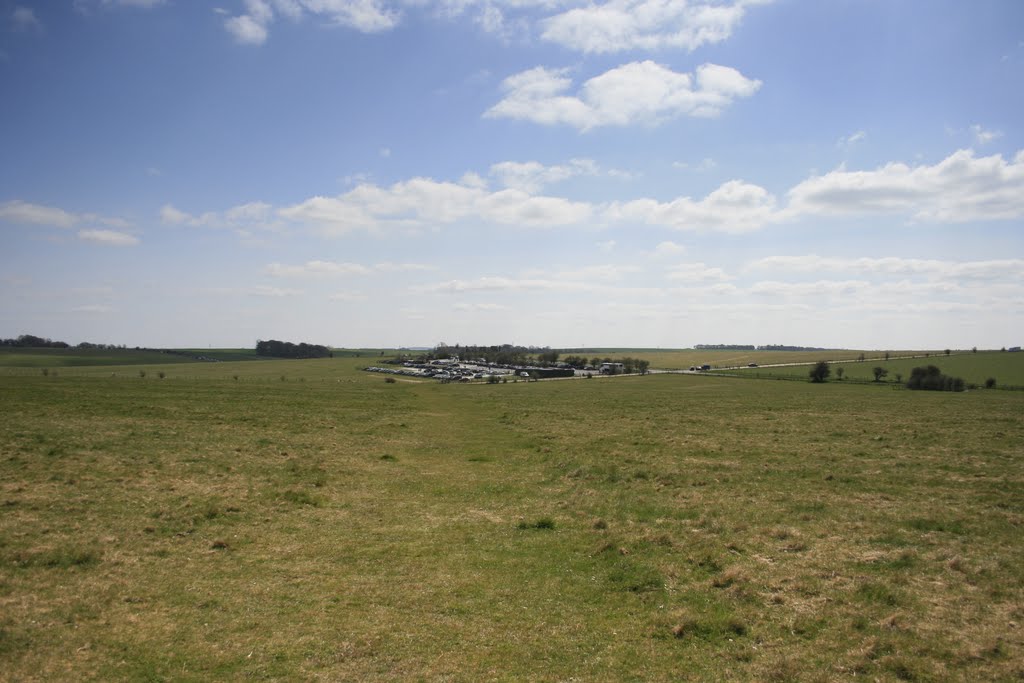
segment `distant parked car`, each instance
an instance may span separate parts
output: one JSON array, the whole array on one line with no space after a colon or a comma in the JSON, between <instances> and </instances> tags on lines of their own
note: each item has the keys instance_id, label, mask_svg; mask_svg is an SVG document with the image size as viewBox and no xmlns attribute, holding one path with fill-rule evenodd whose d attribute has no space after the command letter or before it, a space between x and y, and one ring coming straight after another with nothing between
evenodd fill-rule
<instances>
[{"instance_id":1,"label":"distant parked car","mask_svg":"<svg viewBox=\"0 0 1024 683\"><path fill-rule=\"evenodd\" d=\"M749 363L747 367L754 368L758 367L758 364L756 363Z\"/></svg>"},{"instance_id":2,"label":"distant parked car","mask_svg":"<svg viewBox=\"0 0 1024 683\"><path fill-rule=\"evenodd\" d=\"M703 370L708 371L706 370L711 370L711 365L707 364L703 364L700 369Z\"/></svg>"}]
</instances>

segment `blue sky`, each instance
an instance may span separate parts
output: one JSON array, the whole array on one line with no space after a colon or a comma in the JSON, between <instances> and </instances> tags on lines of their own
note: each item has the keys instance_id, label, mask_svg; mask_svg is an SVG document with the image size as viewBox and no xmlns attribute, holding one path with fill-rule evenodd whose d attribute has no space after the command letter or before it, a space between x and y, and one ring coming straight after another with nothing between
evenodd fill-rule
<instances>
[{"instance_id":1,"label":"blue sky","mask_svg":"<svg viewBox=\"0 0 1024 683\"><path fill-rule=\"evenodd\" d=\"M1003 1L619 0L611 3L559 0L223 0L218 5L180 0L81 0L45 3L0 0L0 337L31 333L57 339L151 346L249 346L267 337L351 347L505 342L557 346L683 347L701 343L792 344L855 348L993 348L1020 344L1024 323L1024 3Z\"/></svg>"}]
</instances>

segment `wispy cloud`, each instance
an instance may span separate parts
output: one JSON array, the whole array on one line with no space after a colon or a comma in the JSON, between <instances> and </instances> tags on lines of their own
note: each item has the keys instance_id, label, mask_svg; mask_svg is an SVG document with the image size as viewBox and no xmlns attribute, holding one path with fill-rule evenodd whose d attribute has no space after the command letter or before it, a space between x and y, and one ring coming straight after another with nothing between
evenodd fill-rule
<instances>
[{"instance_id":1,"label":"wispy cloud","mask_svg":"<svg viewBox=\"0 0 1024 683\"><path fill-rule=\"evenodd\" d=\"M118 231L108 230L93 229L91 230L80 230L77 235L81 240L109 246L134 246L139 244L139 240L136 236Z\"/></svg>"},{"instance_id":2,"label":"wispy cloud","mask_svg":"<svg viewBox=\"0 0 1024 683\"><path fill-rule=\"evenodd\" d=\"M11 10L10 21L13 29L17 31L37 31L42 30L43 26L32 8L24 6L17 5Z\"/></svg>"},{"instance_id":3,"label":"wispy cloud","mask_svg":"<svg viewBox=\"0 0 1024 683\"><path fill-rule=\"evenodd\" d=\"M977 123L969 127L976 143L980 146L986 145L1003 136L1002 131L994 130L987 130Z\"/></svg>"},{"instance_id":4,"label":"wispy cloud","mask_svg":"<svg viewBox=\"0 0 1024 683\"><path fill-rule=\"evenodd\" d=\"M864 130L859 130L847 136L840 137L837 143L837 147L851 147L863 141L867 138L867 134Z\"/></svg>"},{"instance_id":5,"label":"wispy cloud","mask_svg":"<svg viewBox=\"0 0 1024 683\"><path fill-rule=\"evenodd\" d=\"M67 229L85 223L100 224L115 228L125 228L130 227L130 223L122 218L101 216L93 213L76 213L67 211L61 208L36 204L19 200L11 200L0 204L0 222L24 225L34 225Z\"/></svg>"},{"instance_id":6,"label":"wispy cloud","mask_svg":"<svg viewBox=\"0 0 1024 683\"><path fill-rule=\"evenodd\" d=\"M241 44L262 45L268 39L270 26L281 16L293 21L298 21L308 16L320 20L329 25L349 28L365 33L374 33L389 30L397 24L400 16L398 11L387 7L378 0L245 0L243 13L225 19L224 24L227 31Z\"/></svg>"}]
</instances>

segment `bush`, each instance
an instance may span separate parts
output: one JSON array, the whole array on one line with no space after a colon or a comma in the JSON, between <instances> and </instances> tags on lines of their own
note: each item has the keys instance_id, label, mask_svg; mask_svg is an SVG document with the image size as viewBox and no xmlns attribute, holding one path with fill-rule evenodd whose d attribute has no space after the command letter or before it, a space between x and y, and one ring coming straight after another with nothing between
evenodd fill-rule
<instances>
[{"instance_id":1,"label":"bush","mask_svg":"<svg viewBox=\"0 0 1024 683\"><path fill-rule=\"evenodd\" d=\"M994 377L986 378L985 384L985 388L992 389L996 387L996 380Z\"/></svg>"},{"instance_id":2,"label":"bush","mask_svg":"<svg viewBox=\"0 0 1024 683\"><path fill-rule=\"evenodd\" d=\"M873 367L874 381L879 382L888 374L888 370L880 366Z\"/></svg>"},{"instance_id":3,"label":"bush","mask_svg":"<svg viewBox=\"0 0 1024 683\"><path fill-rule=\"evenodd\" d=\"M166 377L166 373L163 371L159 371L158 373L158 377L159 379L163 379Z\"/></svg>"},{"instance_id":4,"label":"bush","mask_svg":"<svg viewBox=\"0 0 1024 683\"><path fill-rule=\"evenodd\" d=\"M396 382L395 378L391 377L385 377L384 380L387 383L396 383Z\"/></svg>"},{"instance_id":5,"label":"bush","mask_svg":"<svg viewBox=\"0 0 1024 683\"><path fill-rule=\"evenodd\" d=\"M963 392L965 388L964 379L943 375L937 366L930 365L926 367L916 367L912 369L911 376L906 385L908 389L922 390Z\"/></svg>"},{"instance_id":6,"label":"bush","mask_svg":"<svg viewBox=\"0 0 1024 683\"><path fill-rule=\"evenodd\" d=\"M810 378L812 382L819 383L825 382L831 371L830 372L829 364L825 361L818 361L812 368L809 373Z\"/></svg>"},{"instance_id":7,"label":"bush","mask_svg":"<svg viewBox=\"0 0 1024 683\"><path fill-rule=\"evenodd\" d=\"M144 370L139 370L139 374L138 372L140 378L145 378L146 376L146 371Z\"/></svg>"}]
</instances>

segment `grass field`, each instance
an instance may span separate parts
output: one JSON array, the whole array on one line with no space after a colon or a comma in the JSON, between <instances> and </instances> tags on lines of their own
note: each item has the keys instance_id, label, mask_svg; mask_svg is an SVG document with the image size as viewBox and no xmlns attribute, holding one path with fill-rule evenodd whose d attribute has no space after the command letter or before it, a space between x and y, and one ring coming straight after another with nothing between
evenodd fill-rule
<instances>
[{"instance_id":1,"label":"grass field","mask_svg":"<svg viewBox=\"0 0 1024 683\"><path fill-rule=\"evenodd\" d=\"M831 360L856 360L862 353L867 358L884 358L884 351L835 350L827 351L740 351L718 350L671 349L657 350L603 349L598 352L583 354L575 354L568 352L562 355L585 355L590 358L597 357L619 358L625 356L648 360L652 368L665 369L681 369L708 364L716 368L727 367L745 366L750 363L766 364L789 363L809 363L824 359ZM908 351L890 351L893 356L936 354L942 352Z\"/></svg>"},{"instance_id":2,"label":"grass field","mask_svg":"<svg viewBox=\"0 0 1024 683\"><path fill-rule=\"evenodd\" d=\"M1016 392L929 393L849 383L762 382L680 375L466 386L404 381L391 384L359 370L367 358L188 364L139 377L137 366L63 369L57 377L16 369L0 372L0 641L0 678L11 680L653 680L1019 680L1024 674L1024 394Z\"/></svg>"},{"instance_id":3,"label":"grass field","mask_svg":"<svg viewBox=\"0 0 1024 683\"><path fill-rule=\"evenodd\" d=\"M909 377L913 368L918 366L935 365L946 374L962 378L967 382L983 385L988 378L996 378L997 385L1024 387L1024 353L986 352L953 354L947 357L943 354L933 354L926 358L896 358L886 361L882 358L866 360L862 362L846 362L832 365L831 381L836 379L836 370L842 367L845 378L852 380L874 380L873 368L882 367L889 371L884 381L895 382L897 374L902 375L904 382ZM764 377L796 377L807 379L810 367L805 366L761 367L754 369L745 369L741 372Z\"/></svg>"}]
</instances>

